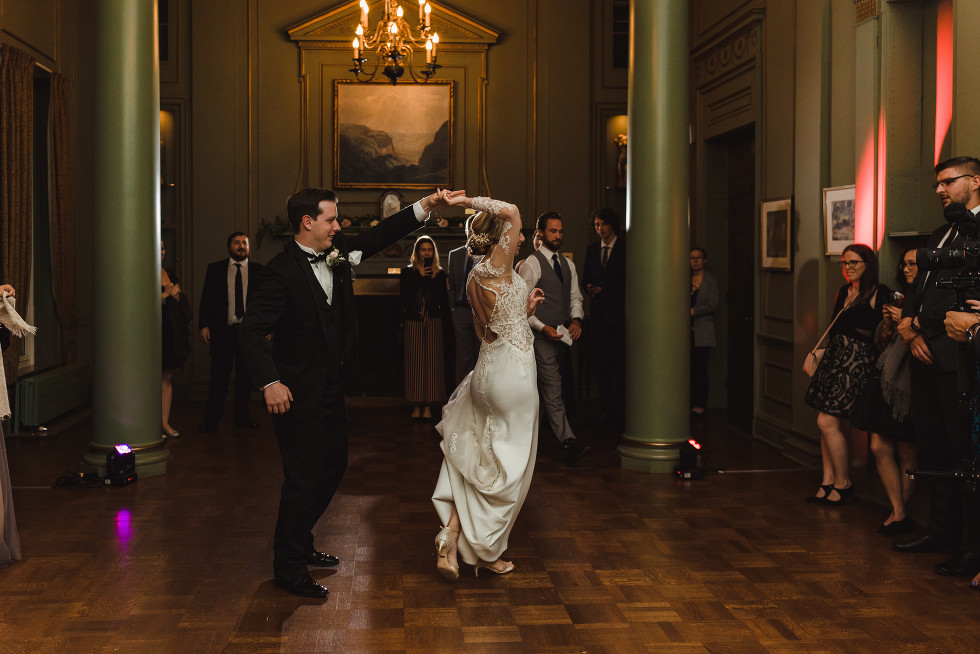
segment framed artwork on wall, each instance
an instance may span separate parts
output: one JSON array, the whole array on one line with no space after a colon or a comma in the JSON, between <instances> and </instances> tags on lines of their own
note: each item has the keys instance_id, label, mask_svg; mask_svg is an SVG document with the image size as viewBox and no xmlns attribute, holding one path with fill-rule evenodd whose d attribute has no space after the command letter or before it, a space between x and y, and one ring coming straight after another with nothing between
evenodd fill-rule
<instances>
[{"instance_id":1,"label":"framed artwork on wall","mask_svg":"<svg viewBox=\"0 0 980 654\"><path fill-rule=\"evenodd\" d=\"M418 84L359 83L352 80L334 80L334 185L339 188L430 188L435 186L452 187L452 159L454 126L453 81Z\"/></svg>"},{"instance_id":2,"label":"framed artwork on wall","mask_svg":"<svg viewBox=\"0 0 980 654\"><path fill-rule=\"evenodd\" d=\"M823 188L823 210L827 255L842 255L843 249L855 241L855 184L845 186Z\"/></svg>"},{"instance_id":3,"label":"framed artwork on wall","mask_svg":"<svg viewBox=\"0 0 980 654\"><path fill-rule=\"evenodd\" d=\"M761 254L762 268L766 270L792 271L791 256L792 232L792 196L787 197L766 200L761 203Z\"/></svg>"}]
</instances>

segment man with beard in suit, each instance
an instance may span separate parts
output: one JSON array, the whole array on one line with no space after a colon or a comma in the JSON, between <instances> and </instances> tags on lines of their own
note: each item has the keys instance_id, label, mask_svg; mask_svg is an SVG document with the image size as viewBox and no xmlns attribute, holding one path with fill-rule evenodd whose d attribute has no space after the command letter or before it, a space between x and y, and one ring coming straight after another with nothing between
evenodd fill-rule
<instances>
[{"instance_id":1,"label":"man with beard in suit","mask_svg":"<svg viewBox=\"0 0 980 654\"><path fill-rule=\"evenodd\" d=\"M267 409L272 416L285 474L273 544L275 585L297 596L323 598L329 591L311 578L307 567L333 567L340 563L336 557L315 550L312 530L334 495L347 465L347 418L343 379L356 373L356 318L351 267L419 228L430 211L447 207L446 199L462 192L439 191L402 210L359 235L343 235L337 212L337 197L331 190L311 188L295 192L286 202L286 213L295 237L266 266L254 285L239 335L253 381L262 390Z\"/></svg>"},{"instance_id":2,"label":"man with beard in suit","mask_svg":"<svg viewBox=\"0 0 980 654\"><path fill-rule=\"evenodd\" d=\"M225 242L230 257L210 264L206 272L198 315L201 340L210 347L211 360L209 389L204 420L198 431L205 433L215 431L224 407L230 374L234 366L235 373L234 423L237 428L254 429L259 425L249 418L248 409L252 388L239 345L238 332L248 301L249 279L260 274L262 264L250 263L249 237L243 232L233 232Z\"/></svg>"},{"instance_id":3,"label":"man with beard in suit","mask_svg":"<svg viewBox=\"0 0 980 654\"><path fill-rule=\"evenodd\" d=\"M625 240L619 237L619 216L612 208L602 208L594 212L592 218L594 228L600 239L587 247L582 282L591 299L590 312L587 324L587 334L591 365L596 374L600 396L601 420L617 428L622 428L625 420L625 304L626 264Z\"/></svg>"},{"instance_id":4,"label":"man with beard in suit","mask_svg":"<svg viewBox=\"0 0 980 654\"><path fill-rule=\"evenodd\" d=\"M903 318L896 327L914 357L911 362L911 407L919 466L924 470L950 471L967 457L969 446L963 411L958 405L960 394L957 378L957 368L961 354L956 342L948 335L944 323L947 311L954 303L954 290L936 283L956 276L957 270L923 270L921 264L911 292L903 304ZM934 569L940 575L970 577L980 572L980 535L973 506L967 512L965 525L961 490L952 479L929 479L929 516L926 535L908 542L893 543L892 548L901 552L956 552L953 558L936 564ZM980 211L980 161L972 157L958 157L935 165L937 182L933 185L945 211ZM935 230L927 243L928 248L963 248L964 238L955 225L947 223ZM978 299L976 289L966 291L967 299Z\"/></svg>"}]
</instances>

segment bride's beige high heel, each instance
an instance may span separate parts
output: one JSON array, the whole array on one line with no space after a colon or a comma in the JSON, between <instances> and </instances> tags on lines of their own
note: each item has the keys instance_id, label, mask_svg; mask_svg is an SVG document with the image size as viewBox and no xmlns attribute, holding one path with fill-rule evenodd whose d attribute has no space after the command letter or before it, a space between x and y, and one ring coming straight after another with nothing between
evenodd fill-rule
<instances>
[{"instance_id":1,"label":"bride's beige high heel","mask_svg":"<svg viewBox=\"0 0 980 654\"><path fill-rule=\"evenodd\" d=\"M506 574L511 572L516 568L512 562L504 562L505 564L504 568L500 569L494 567L495 562L487 562L480 560L474 567L475 576L478 577L480 568L485 569L495 574L500 575Z\"/></svg>"},{"instance_id":2,"label":"bride's beige high heel","mask_svg":"<svg viewBox=\"0 0 980 654\"><path fill-rule=\"evenodd\" d=\"M458 563L450 563L449 556L455 552L455 544L451 535L459 533L446 527L441 527L440 531L435 538L435 545L438 556L437 563L437 567L441 575L452 581L458 580L459 574L459 568Z\"/></svg>"}]
</instances>

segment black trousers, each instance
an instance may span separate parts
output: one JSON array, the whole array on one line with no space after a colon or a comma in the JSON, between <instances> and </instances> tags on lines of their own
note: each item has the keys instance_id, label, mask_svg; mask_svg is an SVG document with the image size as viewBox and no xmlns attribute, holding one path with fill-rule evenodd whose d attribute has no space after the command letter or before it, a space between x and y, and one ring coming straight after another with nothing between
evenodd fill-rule
<instances>
[{"instance_id":1,"label":"black trousers","mask_svg":"<svg viewBox=\"0 0 980 654\"><path fill-rule=\"evenodd\" d=\"M712 347L706 346L694 346L693 341L693 333L690 351L690 401L692 407L706 408L708 397L709 382L708 373L708 361Z\"/></svg>"},{"instance_id":2,"label":"black trousers","mask_svg":"<svg viewBox=\"0 0 980 654\"><path fill-rule=\"evenodd\" d=\"M588 342L591 366L597 380L602 418L622 425L625 419L625 363L626 355L624 322L601 322L590 318L586 335Z\"/></svg>"},{"instance_id":3,"label":"black trousers","mask_svg":"<svg viewBox=\"0 0 980 654\"><path fill-rule=\"evenodd\" d=\"M959 391L956 372L946 372L936 369L935 365L926 365L913 358L911 365L911 403L910 408L915 434L919 468L923 470L949 471L961 463L967 452L967 431L963 411L958 406ZM929 489L929 516L927 530L930 536L959 545L963 535L963 490L951 479L923 477Z\"/></svg>"},{"instance_id":4,"label":"black trousers","mask_svg":"<svg viewBox=\"0 0 980 654\"><path fill-rule=\"evenodd\" d=\"M239 347L237 326L211 330L210 352L211 356L209 390L205 407L204 424L212 427L217 425L223 411L230 377L233 367L235 372L235 390L233 416L236 422L245 422L249 420L249 405L252 389L244 358Z\"/></svg>"},{"instance_id":5,"label":"black trousers","mask_svg":"<svg viewBox=\"0 0 980 654\"><path fill-rule=\"evenodd\" d=\"M274 553L273 567L276 580L291 581L309 574L305 559L314 549L313 529L332 499L343 477L348 461L347 420L342 377L328 380L319 390L289 388L295 398L300 393L317 393L315 410L303 412L299 421L289 413L272 417L283 465L284 478L273 545Z\"/></svg>"}]
</instances>

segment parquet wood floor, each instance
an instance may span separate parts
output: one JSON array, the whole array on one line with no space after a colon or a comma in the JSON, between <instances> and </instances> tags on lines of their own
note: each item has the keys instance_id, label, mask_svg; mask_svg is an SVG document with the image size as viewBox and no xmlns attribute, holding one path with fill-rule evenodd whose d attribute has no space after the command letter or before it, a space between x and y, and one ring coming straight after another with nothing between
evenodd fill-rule
<instances>
[{"instance_id":1,"label":"parquet wood floor","mask_svg":"<svg viewBox=\"0 0 980 654\"><path fill-rule=\"evenodd\" d=\"M343 560L338 569L311 573L331 590L326 602L296 598L272 587L270 545L282 472L267 416L257 434L226 429L203 437L189 428L199 423L201 406L182 407L185 436L169 445L174 455L168 474L123 488L41 488L77 465L92 428L86 423L41 439L7 439L24 559L0 571L0 652L662 652L667 653L980 652L980 596L963 580L938 577L930 569L943 555L897 555L874 529L888 511L868 500L840 508L806 506L801 499L816 488L816 473L799 470L766 447L711 421L697 428L711 467L729 471L690 482L620 470L613 435L590 429L587 415L577 422L579 436L591 440L596 450L575 469L562 465L556 441L544 431L535 478L507 552L518 568L509 576L475 578L467 565L456 584L437 576L432 540L439 526L429 498L442 459L432 425L409 423L404 406L382 399L352 403L351 465L337 497L318 527L317 546Z\"/></svg>"}]
</instances>

